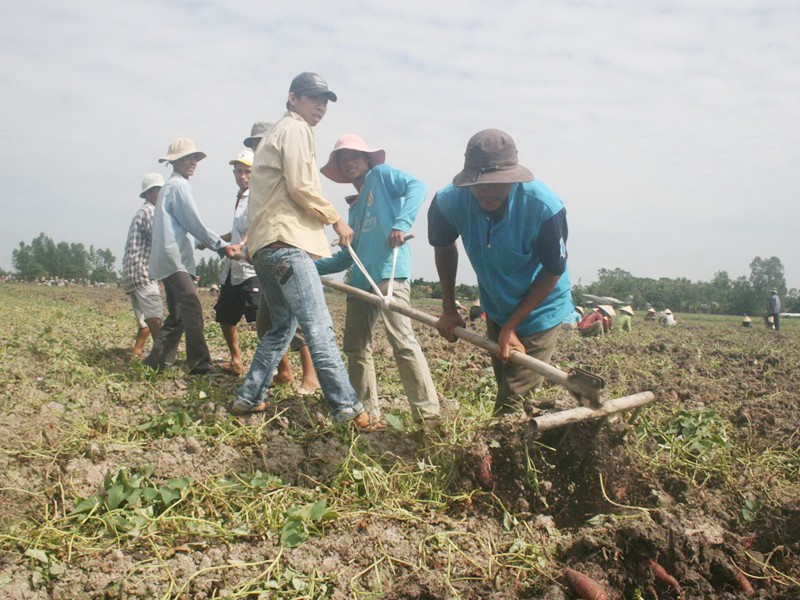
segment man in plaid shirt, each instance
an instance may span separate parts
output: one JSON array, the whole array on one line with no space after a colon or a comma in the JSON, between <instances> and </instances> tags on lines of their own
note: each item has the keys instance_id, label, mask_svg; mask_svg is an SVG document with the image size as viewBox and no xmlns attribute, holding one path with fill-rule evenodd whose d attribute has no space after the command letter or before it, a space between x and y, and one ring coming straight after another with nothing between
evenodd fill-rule
<instances>
[{"instance_id":1,"label":"man in plaid shirt","mask_svg":"<svg viewBox=\"0 0 800 600\"><path fill-rule=\"evenodd\" d=\"M133 352L134 357L138 359L144 358L144 346L149 333L155 343L162 325L163 306L157 281L149 278L148 273L152 242L152 227L155 203L159 192L164 183L163 177L156 173L149 173L143 179L141 197L146 201L137 212L130 225L123 260L123 290L130 296L138 329Z\"/></svg>"}]
</instances>

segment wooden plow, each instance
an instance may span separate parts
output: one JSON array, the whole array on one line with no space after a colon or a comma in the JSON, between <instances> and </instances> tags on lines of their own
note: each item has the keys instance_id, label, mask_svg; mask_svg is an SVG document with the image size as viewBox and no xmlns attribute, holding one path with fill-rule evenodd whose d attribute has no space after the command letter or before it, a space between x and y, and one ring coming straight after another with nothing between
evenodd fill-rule
<instances>
[{"instance_id":1,"label":"wooden plow","mask_svg":"<svg viewBox=\"0 0 800 600\"><path fill-rule=\"evenodd\" d=\"M550 381L566 388L577 398L581 406L574 408L538 416L531 418L531 426L537 434L542 432L585 421L600 419L616 413L632 410L637 411L642 407L654 402L656 398L654 392L646 391L614 399L606 399L604 391L605 383L602 378L583 369L575 367L566 372L558 368L520 352L512 352L508 361L518 366L534 371ZM434 316L409 307L402 306L393 301L323 276L321 280L324 286L346 293L363 301L404 315L421 323L435 328L438 318ZM456 327L454 333L460 339L486 350L494 355L499 355L499 345L485 337L461 327Z\"/></svg>"}]
</instances>

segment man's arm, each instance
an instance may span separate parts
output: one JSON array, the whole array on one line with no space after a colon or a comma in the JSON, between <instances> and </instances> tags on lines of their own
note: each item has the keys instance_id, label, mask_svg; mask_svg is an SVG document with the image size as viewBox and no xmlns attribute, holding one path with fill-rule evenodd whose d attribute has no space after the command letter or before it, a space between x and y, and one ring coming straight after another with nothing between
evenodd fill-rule
<instances>
[{"instance_id":1,"label":"man's arm","mask_svg":"<svg viewBox=\"0 0 800 600\"><path fill-rule=\"evenodd\" d=\"M455 242L449 246L435 247L435 262L440 281L442 292L442 301L443 311L437 322L436 327L441 335L451 342L458 341L453 331L456 326L465 327L465 323L458 310L455 301L455 285L458 263L458 252Z\"/></svg>"},{"instance_id":2,"label":"man's arm","mask_svg":"<svg viewBox=\"0 0 800 600\"><path fill-rule=\"evenodd\" d=\"M525 353L525 349L515 332L516 327L534 310L539 307L555 287L566 268L567 253L566 248L566 240L568 236L568 229L566 219L566 211L562 209L543 223L533 249L536 254L540 259L542 267L528 290L515 310L503 326L498 336L498 342L501 351L500 356L501 360L508 360L511 351L514 350Z\"/></svg>"},{"instance_id":3,"label":"man's arm","mask_svg":"<svg viewBox=\"0 0 800 600\"><path fill-rule=\"evenodd\" d=\"M184 229L192 235L197 241L208 249L218 252L222 252L229 257L236 251L232 249L229 252L227 242L225 242L214 232L208 229L202 221L192 198L185 190L179 189L176 194L172 208L173 216L181 225Z\"/></svg>"}]
</instances>

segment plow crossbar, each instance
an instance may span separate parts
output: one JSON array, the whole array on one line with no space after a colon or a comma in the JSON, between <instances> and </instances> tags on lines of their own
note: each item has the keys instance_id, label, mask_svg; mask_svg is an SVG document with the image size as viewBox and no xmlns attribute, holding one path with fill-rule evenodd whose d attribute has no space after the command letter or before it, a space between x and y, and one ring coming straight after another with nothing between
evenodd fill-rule
<instances>
[{"instance_id":1,"label":"plow crossbar","mask_svg":"<svg viewBox=\"0 0 800 600\"><path fill-rule=\"evenodd\" d=\"M655 393L648 391L605 401L599 408L579 407L541 415L530 419L531 426L536 434L569 425L590 420L599 419L616 413L639 408L655 401Z\"/></svg>"}]
</instances>

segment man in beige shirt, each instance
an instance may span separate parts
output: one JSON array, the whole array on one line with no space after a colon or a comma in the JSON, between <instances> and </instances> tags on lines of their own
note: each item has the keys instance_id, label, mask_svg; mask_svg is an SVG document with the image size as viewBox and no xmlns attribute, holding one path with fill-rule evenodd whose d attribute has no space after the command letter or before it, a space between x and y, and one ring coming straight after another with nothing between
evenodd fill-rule
<instances>
[{"instance_id":1,"label":"man in beige shirt","mask_svg":"<svg viewBox=\"0 0 800 600\"><path fill-rule=\"evenodd\" d=\"M338 99L320 76L314 73L301 73L291 82L287 103L287 112L268 132L256 150L250 189L248 249L271 311L272 326L261 339L246 377L230 407L231 412L242 415L264 411L269 407L263 396L271 382L271 375L286 351L298 324L302 327L330 413L335 420L351 420L359 427L368 429L374 427L349 381L335 338L332 321L313 259L331 256L324 228L329 223L339 237L339 245L346 246L352 242L353 231L321 193L312 129L325 115L329 101Z\"/></svg>"}]
</instances>

